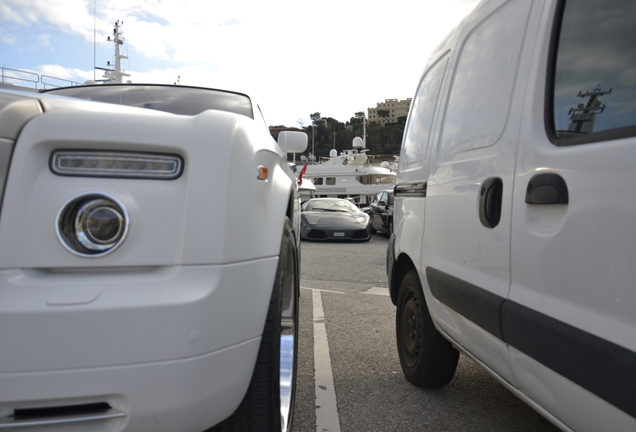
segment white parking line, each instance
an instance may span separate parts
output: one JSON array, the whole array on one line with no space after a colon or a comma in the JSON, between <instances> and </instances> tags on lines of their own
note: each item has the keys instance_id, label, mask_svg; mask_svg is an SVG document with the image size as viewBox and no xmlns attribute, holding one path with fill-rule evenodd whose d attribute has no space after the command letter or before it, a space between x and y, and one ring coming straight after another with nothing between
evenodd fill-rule
<instances>
[{"instance_id":1,"label":"white parking line","mask_svg":"<svg viewBox=\"0 0 636 432\"><path fill-rule=\"evenodd\" d=\"M390 296L388 289L389 288L381 287L371 287L371 288L365 291L360 292L360 294L378 295L383 296Z\"/></svg>"},{"instance_id":2,"label":"white parking line","mask_svg":"<svg viewBox=\"0 0 636 432\"><path fill-rule=\"evenodd\" d=\"M327 336L321 290L313 290L312 296L313 308L314 334L314 358L315 380L316 428L316 432L340 432L340 428L336 397Z\"/></svg>"},{"instance_id":3,"label":"white parking line","mask_svg":"<svg viewBox=\"0 0 636 432\"><path fill-rule=\"evenodd\" d=\"M300 287L301 289L321 292L326 292L340 294L345 294L345 292L328 290L312 288L304 287Z\"/></svg>"}]
</instances>

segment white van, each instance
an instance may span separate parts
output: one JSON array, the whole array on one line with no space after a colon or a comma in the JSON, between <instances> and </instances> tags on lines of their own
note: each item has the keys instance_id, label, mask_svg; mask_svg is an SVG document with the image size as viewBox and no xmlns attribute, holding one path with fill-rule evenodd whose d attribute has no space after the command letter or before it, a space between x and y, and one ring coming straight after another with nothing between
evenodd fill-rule
<instances>
[{"instance_id":1,"label":"white van","mask_svg":"<svg viewBox=\"0 0 636 432\"><path fill-rule=\"evenodd\" d=\"M439 46L428 61L414 98L400 154L394 221L395 235L390 239L387 262L391 299L397 307L396 326L397 345L404 374L414 384L425 387L444 386L453 378L460 350L480 365L512 392L563 430L636 430L636 100L636 2L624 0L484 0Z\"/></svg>"}]
</instances>

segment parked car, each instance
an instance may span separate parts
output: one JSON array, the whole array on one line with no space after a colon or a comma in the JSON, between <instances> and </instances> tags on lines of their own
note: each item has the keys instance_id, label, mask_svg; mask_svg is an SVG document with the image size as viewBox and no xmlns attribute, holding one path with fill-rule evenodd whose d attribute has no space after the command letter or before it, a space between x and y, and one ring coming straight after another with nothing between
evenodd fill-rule
<instances>
[{"instance_id":1,"label":"parked car","mask_svg":"<svg viewBox=\"0 0 636 432\"><path fill-rule=\"evenodd\" d=\"M371 234L371 224L369 216L348 200L335 198L315 198L307 201L302 205L301 224L301 239L322 241L331 240L342 240L369 241Z\"/></svg>"},{"instance_id":2,"label":"parked car","mask_svg":"<svg viewBox=\"0 0 636 432\"><path fill-rule=\"evenodd\" d=\"M564 431L636 431L636 288L636 90L635 1L490 0L481 2L437 48L427 64L413 100L400 153L398 180L395 190L395 233L388 246L388 269L391 298L396 307L396 334L400 361L406 378L418 386L433 387L448 385L455 371L459 350L478 363L517 396Z\"/></svg>"},{"instance_id":3,"label":"parked car","mask_svg":"<svg viewBox=\"0 0 636 432\"><path fill-rule=\"evenodd\" d=\"M179 86L107 85L62 89L49 93L0 92L1 191L0 244L0 427L74 431L184 431L225 430L231 422L249 424L247 430L289 431L293 411L298 327L300 214L297 186L281 146L290 151L302 151L308 142L305 134L281 132L279 147L271 136L257 105L245 94ZM110 101L148 109L85 101L76 98Z\"/></svg>"},{"instance_id":4,"label":"parked car","mask_svg":"<svg viewBox=\"0 0 636 432\"><path fill-rule=\"evenodd\" d=\"M392 189L379 192L374 198L368 209L368 213L371 218L371 223L374 230L383 232L389 234L393 233L393 216L394 194Z\"/></svg>"}]
</instances>

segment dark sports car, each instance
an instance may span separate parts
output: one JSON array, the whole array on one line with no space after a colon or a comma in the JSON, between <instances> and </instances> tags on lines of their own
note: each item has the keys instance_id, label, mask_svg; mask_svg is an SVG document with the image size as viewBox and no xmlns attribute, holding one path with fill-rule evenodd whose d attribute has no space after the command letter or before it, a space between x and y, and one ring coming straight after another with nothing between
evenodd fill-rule
<instances>
[{"instance_id":1,"label":"dark sports car","mask_svg":"<svg viewBox=\"0 0 636 432\"><path fill-rule=\"evenodd\" d=\"M301 238L307 240L342 240L369 241L372 231L370 217L349 201L343 199L329 198L317 198L306 201L302 207L301 220Z\"/></svg>"},{"instance_id":2,"label":"dark sports car","mask_svg":"<svg viewBox=\"0 0 636 432\"><path fill-rule=\"evenodd\" d=\"M373 230L381 231L390 235L393 233L393 216L394 194L393 189L378 192L371 205L364 211L371 217L371 222Z\"/></svg>"}]
</instances>

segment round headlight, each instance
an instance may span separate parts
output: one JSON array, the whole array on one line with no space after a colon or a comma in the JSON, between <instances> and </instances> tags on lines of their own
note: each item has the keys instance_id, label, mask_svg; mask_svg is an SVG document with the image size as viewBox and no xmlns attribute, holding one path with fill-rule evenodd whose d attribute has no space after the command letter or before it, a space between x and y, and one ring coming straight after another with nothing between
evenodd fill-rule
<instances>
[{"instance_id":1,"label":"round headlight","mask_svg":"<svg viewBox=\"0 0 636 432\"><path fill-rule=\"evenodd\" d=\"M98 257L109 253L116 249L124 240L127 234L129 221L127 213L122 203L112 196L98 192L89 192L72 198L63 205L58 214L56 225L58 237L64 246L74 254L86 257Z\"/></svg>"}]
</instances>

